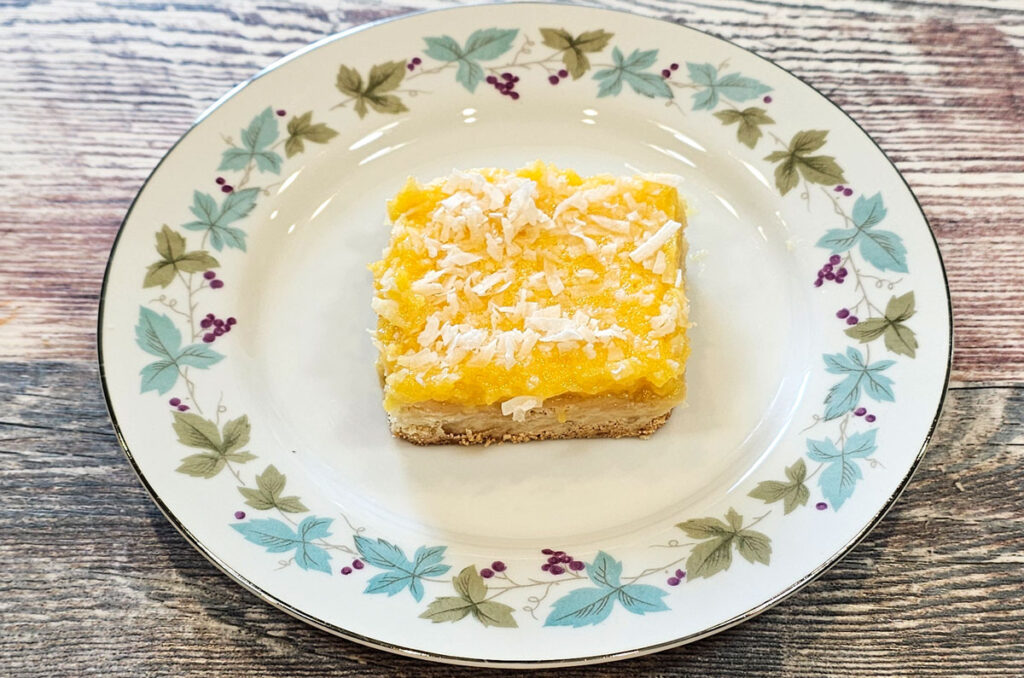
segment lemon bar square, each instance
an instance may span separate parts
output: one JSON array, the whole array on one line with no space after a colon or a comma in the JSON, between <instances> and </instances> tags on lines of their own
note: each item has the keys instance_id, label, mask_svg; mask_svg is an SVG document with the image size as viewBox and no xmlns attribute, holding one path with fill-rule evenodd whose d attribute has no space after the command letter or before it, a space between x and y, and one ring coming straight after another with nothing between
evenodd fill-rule
<instances>
[{"instance_id":1,"label":"lemon bar square","mask_svg":"<svg viewBox=\"0 0 1024 678\"><path fill-rule=\"evenodd\" d=\"M514 442L559 438L648 436L660 427L685 396L688 308L684 287L685 209L671 176L587 176L539 162L514 171L492 168L456 172L423 185L411 177L387 206L393 229L381 259L372 265L375 293L371 303L379 319L374 335L385 406L393 435L418 444Z\"/></svg>"}]
</instances>

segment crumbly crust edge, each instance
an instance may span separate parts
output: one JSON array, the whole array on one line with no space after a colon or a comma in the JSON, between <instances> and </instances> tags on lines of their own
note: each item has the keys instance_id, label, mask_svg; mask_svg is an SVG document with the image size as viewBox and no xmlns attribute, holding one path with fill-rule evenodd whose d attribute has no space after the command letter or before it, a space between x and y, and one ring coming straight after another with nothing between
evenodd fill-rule
<instances>
[{"instance_id":1,"label":"crumbly crust edge","mask_svg":"<svg viewBox=\"0 0 1024 678\"><path fill-rule=\"evenodd\" d=\"M582 424L569 421L530 432L483 433L467 430L460 432L449 432L444 429L443 422L439 421L432 426L418 425L400 426L391 418L391 432L397 437L417 445L459 444L464 446L481 445L486 446L501 442L515 443L542 440L593 438L649 437L666 423L672 412L671 410L649 419L634 423L626 420L615 420L597 423Z\"/></svg>"}]
</instances>

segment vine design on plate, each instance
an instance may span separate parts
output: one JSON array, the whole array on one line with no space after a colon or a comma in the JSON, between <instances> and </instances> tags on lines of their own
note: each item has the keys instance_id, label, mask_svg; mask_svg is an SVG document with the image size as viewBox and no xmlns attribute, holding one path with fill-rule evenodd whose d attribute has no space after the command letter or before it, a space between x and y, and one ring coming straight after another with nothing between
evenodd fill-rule
<instances>
[{"instance_id":1,"label":"vine design on plate","mask_svg":"<svg viewBox=\"0 0 1024 678\"><path fill-rule=\"evenodd\" d=\"M426 585L451 585L454 595L437 595L418 616L434 623L457 622L469 616L484 626L519 627L515 614L521 610L537 621L537 613L554 589L573 587L568 593L553 602L543 625L579 627L602 623L617 606L637 616L670 609L663 599L668 590L638 581L678 565L684 559L678 556L663 566L649 568L629 578L622 578L623 564L601 550L589 564L547 548L540 552L547 557L539 576L513 576L504 562L497 560L479 569L472 563L450 579L440 578L452 568L445 560L447 546L419 546L411 558L403 548L382 538L371 539L345 517L355 549L330 541L333 519L311 515L298 524L284 513L306 508L297 497L279 498L286 480L272 465L259 478L259 491L239 486L249 505L260 510L276 509L285 520L277 518L246 519L246 514L240 510L235 516L240 521L231 526L247 540L262 547L269 553L289 553L291 557L278 563L281 569L295 563L301 568L331 574L331 552L343 552L356 557L339 571L347 577L370 566L380 571L367 579L363 593L394 596L407 592L417 604L423 600ZM526 598L519 610L497 599L511 592L537 590ZM685 573L678 568L667 584L677 587ZM281 506L285 499L291 505Z\"/></svg>"},{"instance_id":2,"label":"vine design on plate","mask_svg":"<svg viewBox=\"0 0 1024 678\"><path fill-rule=\"evenodd\" d=\"M659 62L659 50L613 44L614 34L602 29L579 31L547 26L534 37L513 27L476 30L461 40L448 35L425 37L422 55L368 66L340 65L334 85L345 97L331 109L352 109L358 117L407 113L407 99L432 92L415 84L449 76L457 86L477 95L482 83L512 102L521 98L520 79L537 75L551 87L567 82L594 88L595 98L634 94L663 102L681 113L711 113L752 152L766 140L775 147L760 158L773 168L775 187L785 197L796 189L809 210L813 200L825 200L838 222L815 243L829 254L812 283L822 294L853 293L834 316L851 342L841 351L822 355L824 373L837 376L808 428L828 431L805 439L806 452L784 469L784 479L760 481L747 495L769 510L749 520L731 506L724 515L688 519L674 525L689 541L673 539L650 548L673 553L627 577L624 563L601 549L585 561L553 548L541 549L536 572L513 571L503 560L462 564L454 576L445 545L400 545L379 537L372 538L341 513L341 520L314 512L301 497L288 491L287 477L272 464L248 471L257 455L250 451L251 425L246 414L230 413L222 394L202 392L196 380L226 358L220 349L240 320L216 315L216 292L228 284L217 272L247 250L246 222L262 196L269 196L288 160L338 135L311 110L290 118L282 134L283 109L264 108L234 137L226 135L211 188L194 190L188 208L193 217L175 229L164 223L155 234L156 259L142 270L142 287L160 292L139 310L135 343L151 357L140 371L140 390L170 397L171 426L179 444L188 451L175 470L198 479L220 479L226 470L249 513L238 509L230 526L243 539L281 557L277 566L346 577L367 575L363 594L409 597L417 604L420 618L435 623L455 623L470 618L486 627L513 628L528 618L547 627L582 627L600 624L616 613L642 615L668 610L669 590L730 570L739 558L752 567L771 566L772 539L755 527L776 509L787 515L810 504L814 478L822 499L814 508L837 511L852 497L866 465L875 467L879 428L871 426L898 393L890 371L900 359L915 358L919 343L908 322L916 313L914 293L889 275L908 273L906 248L897 232L882 227L888 213L881 194L855 197L839 162L827 150L828 130L802 129L786 140L772 132L777 122L765 106L772 104L771 87L723 63ZM689 112L679 101L689 93ZM434 597L423 606L428 588ZM665 585L649 583L657 575Z\"/></svg>"},{"instance_id":3,"label":"vine design on plate","mask_svg":"<svg viewBox=\"0 0 1024 678\"><path fill-rule=\"evenodd\" d=\"M878 427L853 430L877 422L875 408L896 400L895 381L885 373L898 363L895 359L873 360L872 349L878 350L877 340L881 339L886 352L896 357L915 358L918 345L916 335L907 323L916 313L914 292L909 290L895 295L903 279L882 277L888 272L908 273L907 251L899 234L878 227L888 215L881 192L869 197L858 196L849 213L838 196L849 199L855 191L848 186L836 185L832 192L821 189L843 226L829 229L816 244L831 253L820 269L812 285L828 293L833 284L842 289L852 287L854 301L836 311L835 317L846 326L844 333L859 344L847 346L844 352L822 355L825 372L841 377L824 396L823 410L806 430L829 424L836 426L833 435L806 438L806 458L817 465L808 476L803 458L786 470L788 481L763 481L749 495L770 504L782 500L786 514L807 502L810 496L803 484L814 476L826 502L818 502L815 508L837 510L853 495L856 485L864 478L862 462L874 467L881 463L872 456L877 450ZM883 290L890 293L885 305L876 295ZM867 400L875 401L871 411L865 406ZM825 132L814 136L824 141ZM845 285L846 279L852 279L852 286Z\"/></svg>"},{"instance_id":4,"label":"vine design on plate","mask_svg":"<svg viewBox=\"0 0 1024 678\"><path fill-rule=\"evenodd\" d=\"M246 448L250 442L251 424L244 413L222 422L229 410L219 393L214 404L211 394L201 395L196 376L221 362L226 356L209 345L222 342L240 322L234 316L223 318L203 310L218 305L213 295L227 284L216 272L222 262L208 248L227 256L232 250L245 254L248 234L241 226L260 198L282 182L250 186L256 176L279 175L285 161L277 150L283 146L285 158L291 158L307 150L306 143L326 144L338 133L323 122L314 122L312 111L290 118L282 135L278 119L286 117L286 110L266 107L239 132L238 142L230 136L221 136L227 148L221 152L213 193L194 189L189 210L195 218L180 225L182 232L163 224L155 236L158 259L146 267L142 288L160 288L160 294L141 307L135 331L137 346L157 359L146 364L140 372L140 391L166 395L182 382L187 393L170 397L171 425L179 443L192 452L180 460L177 472L198 478L213 479L227 469L248 505L261 510L276 509L288 522L272 519L252 520L239 532L273 552L295 551L292 559L304 569L323 570L330 558L317 542L326 538L331 520L310 516L296 524L289 514L309 511L296 496L281 496L286 478L272 465L246 483L241 466L258 458Z\"/></svg>"}]
</instances>

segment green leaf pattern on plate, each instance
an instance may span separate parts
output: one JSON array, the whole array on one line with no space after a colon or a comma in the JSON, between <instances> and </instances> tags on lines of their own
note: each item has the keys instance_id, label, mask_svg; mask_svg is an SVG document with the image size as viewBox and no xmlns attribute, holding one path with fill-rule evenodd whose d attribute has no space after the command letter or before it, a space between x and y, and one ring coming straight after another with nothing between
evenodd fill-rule
<instances>
[{"instance_id":1,"label":"green leaf pattern on plate","mask_svg":"<svg viewBox=\"0 0 1024 678\"><path fill-rule=\"evenodd\" d=\"M750 529L759 519L744 528L742 516L731 507L725 516L726 522L713 518L691 519L676 525L691 538L701 540L694 547L686 563L687 572L690 579L708 577L729 569L732 563L733 548L745 559L751 563L770 564L771 548L771 539L763 533Z\"/></svg>"},{"instance_id":2,"label":"green leaf pattern on plate","mask_svg":"<svg viewBox=\"0 0 1024 678\"><path fill-rule=\"evenodd\" d=\"M277 509L287 513L303 513L309 510L297 496L281 496L285 486L286 476L278 471L274 465L269 465L264 471L255 477L257 488L252 488L241 486L237 487L239 491L246 499L246 504L259 510Z\"/></svg>"},{"instance_id":3,"label":"green leaf pattern on plate","mask_svg":"<svg viewBox=\"0 0 1024 678\"><path fill-rule=\"evenodd\" d=\"M774 481L770 480L761 482L747 495L770 504L775 502L783 501L784 513L788 514L800 506L805 506L810 497L810 493L804 482L807 474L806 464L802 458L796 461L793 465L785 469L786 481Z\"/></svg>"},{"instance_id":4,"label":"green leaf pattern on plate","mask_svg":"<svg viewBox=\"0 0 1024 678\"><path fill-rule=\"evenodd\" d=\"M288 137L285 143L285 149L286 157L291 158L305 150L305 142L307 141L319 144L325 144L337 135L336 131L324 123L312 123L312 111L308 111L300 116L296 116L291 119L287 126Z\"/></svg>"},{"instance_id":5,"label":"green leaf pattern on plate","mask_svg":"<svg viewBox=\"0 0 1024 678\"><path fill-rule=\"evenodd\" d=\"M775 172L775 182L782 196L799 185L801 179L809 183L827 185L836 185L845 182L843 171L834 158L828 155L809 155L826 144L828 130L808 130L799 132L792 138L786 150L775 151L765 157L768 162L778 163Z\"/></svg>"},{"instance_id":6,"label":"green leaf pattern on plate","mask_svg":"<svg viewBox=\"0 0 1024 678\"><path fill-rule=\"evenodd\" d=\"M474 565L465 568L451 581L458 596L444 596L436 598L420 616L435 623L456 622L470 615L484 626L491 626L513 628L518 626L513 616L514 608L489 599L489 590Z\"/></svg>"},{"instance_id":7,"label":"green leaf pattern on plate","mask_svg":"<svg viewBox=\"0 0 1024 678\"><path fill-rule=\"evenodd\" d=\"M143 287L159 286L165 288L175 279L176 275L184 273L201 273L220 266L219 262L205 250L199 250L187 252L185 248L185 240L183 236L164 225L156 235L156 249L161 258L148 267L143 283Z\"/></svg>"},{"instance_id":8,"label":"green leaf pattern on plate","mask_svg":"<svg viewBox=\"0 0 1024 678\"><path fill-rule=\"evenodd\" d=\"M725 126L738 123L737 132L737 139L752 150L763 135L761 125L774 124L774 120L766 113L765 109L757 107L749 107L743 110L731 109L724 109L714 114Z\"/></svg>"},{"instance_id":9,"label":"green leaf pattern on plate","mask_svg":"<svg viewBox=\"0 0 1024 678\"><path fill-rule=\"evenodd\" d=\"M399 96L390 92L398 89L405 75L405 63L401 61L390 61L371 66L365 83L359 72L345 65L340 66L336 80L337 89L350 97L349 101L355 101L354 109L361 119L368 113L368 106L377 112L394 114L409 111Z\"/></svg>"},{"instance_id":10,"label":"green leaf pattern on plate","mask_svg":"<svg viewBox=\"0 0 1024 678\"><path fill-rule=\"evenodd\" d=\"M540 28L543 44L557 50L565 67L573 79L579 79L591 68L587 53L595 53L603 51L614 34L601 30L586 31L575 36L563 28Z\"/></svg>"}]
</instances>

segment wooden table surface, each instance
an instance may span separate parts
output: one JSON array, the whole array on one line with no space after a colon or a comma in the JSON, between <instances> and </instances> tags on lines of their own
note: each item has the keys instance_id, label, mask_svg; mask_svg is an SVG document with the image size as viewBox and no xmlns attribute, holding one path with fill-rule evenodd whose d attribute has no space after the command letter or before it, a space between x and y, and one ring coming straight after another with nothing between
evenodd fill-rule
<instances>
[{"instance_id":1,"label":"wooden table surface","mask_svg":"<svg viewBox=\"0 0 1024 678\"><path fill-rule=\"evenodd\" d=\"M104 263L121 219L149 171L198 114L231 86L290 51L349 26L413 10L455 4L446 0L274 0L260 2L0 1L0 300L0 676L481 675L485 672L422 663L355 645L313 629L262 603L209 565L161 516L126 463L105 413L95 358L95 319ZM949 274L957 327L952 389L929 452L902 500L876 530L837 566L788 601L744 625L689 646L625 663L560 671L563 676L838 676L1024 675L1024 262L1024 4L1020 0L906 1L611 0L601 3L683 23L729 38L804 77L848 111L881 144L914 188L938 237Z\"/></svg>"}]
</instances>

